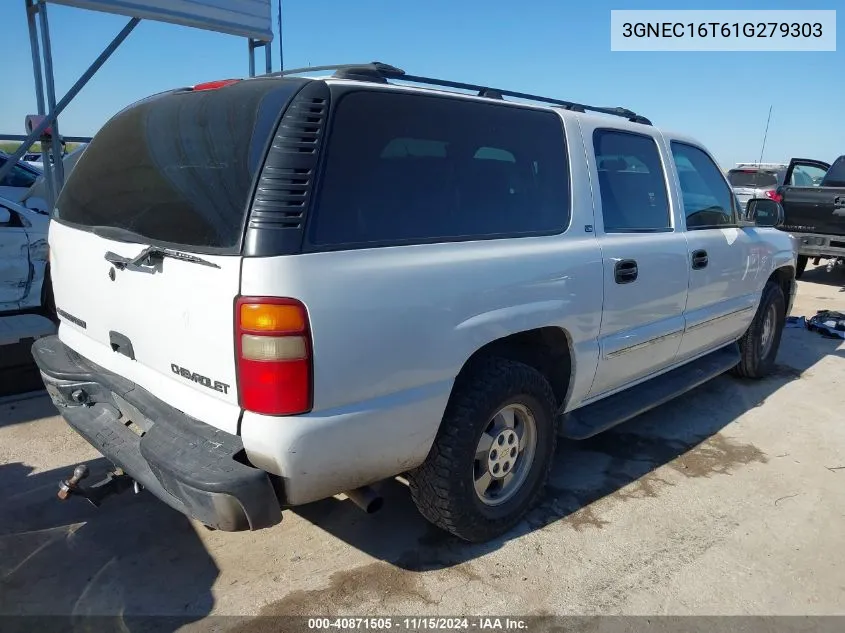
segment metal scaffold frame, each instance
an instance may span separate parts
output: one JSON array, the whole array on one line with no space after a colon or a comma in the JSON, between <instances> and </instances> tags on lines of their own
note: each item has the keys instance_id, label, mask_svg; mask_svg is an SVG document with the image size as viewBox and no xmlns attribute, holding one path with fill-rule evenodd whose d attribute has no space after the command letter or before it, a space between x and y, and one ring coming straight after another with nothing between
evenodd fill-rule
<instances>
[{"instance_id":1,"label":"metal scaffold frame","mask_svg":"<svg viewBox=\"0 0 845 633\"><path fill-rule=\"evenodd\" d=\"M51 210L64 183L64 178L58 117L141 21L142 18L178 24L246 37L248 41L249 63L249 77L255 77L255 50L264 47L266 74L272 72L271 55L272 31L268 0L266 25L249 29L243 25L221 23L199 15L194 16L184 13L171 12L160 5L179 3L148 2L146 10L142 7L136 14L121 2L108 3L91 1L73 2L69 0L24 0L29 33L36 95L37 117L26 117L28 134L24 136L13 135L0 137L12 140L22 140L21 144L0 169L0 182L34 143L40 142L43 156L44 176ZM52 48L48 15L48 4L61 4L130 16L127 23L60 100L56 100ZM65 141L88 140L84 137L64 137ZM51 162L49 154L53 155L55 162ZM144 3L131 3L136 7Z\"/></svg>"}]
</instances>

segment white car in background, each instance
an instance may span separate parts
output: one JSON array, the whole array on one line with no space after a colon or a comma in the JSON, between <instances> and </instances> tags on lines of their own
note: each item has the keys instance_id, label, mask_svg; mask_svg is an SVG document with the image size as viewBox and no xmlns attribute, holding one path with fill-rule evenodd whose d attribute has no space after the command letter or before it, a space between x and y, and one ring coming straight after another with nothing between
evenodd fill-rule
<instances>
[{"instance_id":1,"label":"white car in background","mask_svg":"<svg viewBox=\"0 0 845 633\"><path fill-rule=\"evenodd\" d=\"M47 235L50 217L45 213L0 199L0 316L25 310L36 310L41 309L51 317L54 311L51 286L49 276Z\"/></svg>"},{"instance_id":2,"label":"white car in background","mask_svg":"<svg viewBox=\"0 0 845 633\"><path fill-rule=\"evenodd\" d=\"M47 232L50 220L48 198L44 176L27 165L18 162L0 183L0 346L6 341L9 327L4 328L4 317L23 311L38 310L53 319L55 314L49 270L47 239ZM66 155L62 160L66 177L70 173L84 150L84 146ZM9 158L8 154L0 153L0 166L4 165Z\"/></svg>"}]
</instances>

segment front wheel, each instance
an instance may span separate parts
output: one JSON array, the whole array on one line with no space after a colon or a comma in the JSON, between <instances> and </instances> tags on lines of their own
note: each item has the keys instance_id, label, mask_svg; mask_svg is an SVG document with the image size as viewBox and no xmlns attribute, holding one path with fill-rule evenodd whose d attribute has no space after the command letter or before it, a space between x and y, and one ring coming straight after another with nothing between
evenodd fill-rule
<instances>
[{"instance_id":1,"label":"front wheel","mask_svg":"<svg viewBox=\"0 0 845 633\"><path fill-rule=\"evenodd\" d=\"M506 359L491 358L481 361L458 379L433 446L425 462L408 476L412 498L423 516L439 527L469 542L484 542L503 534L517 524L537 499L547 479L554 453L556 441L555 427L556 401L550 385L544 376L530 366Z\"/></svg>"},{"instance_id":2,"label":"front wheel","mask_svg":"<svg viewBox=\"0 0 845 633\"><path fill-rule=\"evenodd\" d=\"M771 372L774 367L785 321L786 313L784 293L779 285L770 281L766 285L756 314L748 329L739 342L741 357L739 364L734 368L734 373L742 377L753 378L762 378Z\"/></svg>"}]
</instances>

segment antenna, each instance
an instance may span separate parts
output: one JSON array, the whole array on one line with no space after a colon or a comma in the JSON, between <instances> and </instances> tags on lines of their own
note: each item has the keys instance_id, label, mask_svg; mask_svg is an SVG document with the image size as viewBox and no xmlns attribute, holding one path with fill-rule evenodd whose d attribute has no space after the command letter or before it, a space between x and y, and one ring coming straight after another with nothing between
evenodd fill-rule
<instances>
[{"instance_id":1,"label":"antenna","mask_svg":"<svg viewBox=\"0 0 845 633\"><path fill-rule=\"evenodd\" d=\"M771 117L773 105L770 105L764 136L763 142L762 144L760 157L758 161L758 167L762 162L763 154L765 147L769 125Z\"/></svg>"}]
</instances>

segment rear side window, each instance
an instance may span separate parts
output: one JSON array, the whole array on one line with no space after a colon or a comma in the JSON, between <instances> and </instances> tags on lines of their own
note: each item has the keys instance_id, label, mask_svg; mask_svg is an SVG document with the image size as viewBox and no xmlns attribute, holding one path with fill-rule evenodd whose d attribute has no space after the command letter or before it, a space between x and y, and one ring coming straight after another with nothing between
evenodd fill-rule
<instances>
[{"instance_id":1,"label":"rear side window","mask_svg":"<svg viewBox=\"0 0 845 633\"><path fill-rule=\"evenodd\" d=\"M728 172L728 179L732 186L736 187L759 188L776 188L780 183L778 172L753 169L733 169Z\"/></svg>"},{"instance_id":2,"label":"rear side window","mask_svg":"<svg viewBox=\"0 0 845 633\"><path fill-rule=\"evenodd\" d=\"M260 79L241 82L218 90L172 93L144 100L124 110L111 119L94 138L75 167L57 202L55 218L79 227L105 229L108 235L133 241L172 244L212 252L238 251L253 180L278 116L302 83Z\"/></svg>"},{"instance_id":3,"label":"rear side window","mask_svg":"<svg viewBox=\"0 0 845 633\"><path fill-rule=\"evenodd\" d=\"M450 98L362 90L342 96L335 113L317 205L309 227L309 241L316 247L379 246L559 233L568 226L570 210L568 165L561 119L555 113Z\"/></svg>"},{"instance_id":4,"label":"rear side window","mask_svg":"<svg viewBox=\"0 0 845 633\"><path fill-rule=\"evenodd\" d=\"M596 129L593 137L598 173L598 179L605 232L647 232L671 230L669 202L664 172L657 145L653 137L619 130Z\"/></svg>"}]
</instances>

